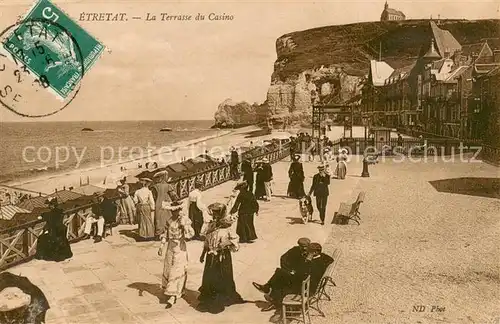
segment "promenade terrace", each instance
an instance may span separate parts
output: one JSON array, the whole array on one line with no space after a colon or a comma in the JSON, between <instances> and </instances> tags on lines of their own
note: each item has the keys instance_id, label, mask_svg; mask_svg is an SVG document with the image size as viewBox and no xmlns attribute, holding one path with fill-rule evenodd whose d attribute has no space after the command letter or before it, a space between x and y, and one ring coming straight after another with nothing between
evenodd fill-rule
<instances>
[{"instance_id":1,"label":"promenade terrace","mask_svg":"<svg viewBox=\"0 0 500 324\"><path fill-rule=\"evenodd\" d=\"M57 263L34 260L7 270L28 277L44 291L51 306L47 316L47 324L74 323L239 323L267 323L272 314L259 312L265 298L250 285L252 281L265 282L279 263L279 256L304 235L322 244L327 252L339 247L344 251L334 276L337 287L329 291L333 301L322 302L326 317L313 316L312 323L436 323L488 323L498 317L499 283L498 259L500 199L437 192L429 181L461 177L498 177L498 168L482 163L408 162L396 163L389 159L370 168L371 178L361 178L361 162L349 161L347 180L332 180L326 224L293 224L299 217L297 201L277 196L271 203L261 203L261 211L256 219L256 227L259 238L254 244L245 244L233 257L236 284L239 292L249 303L230 307L216 316L193 309L204 266L198 261L202 246L201 242L188 243L190 259L186 297L169 310L158 303L163 262L163 258L157 256L158 242L136 243L130 234L131 226L120 226L101 243L95 244L90 240L72 244L74 257L68 261ZM362 225L330 225L331 219L341 201L353 202L359 191L366 191L365 203L360 206ZM286 193L288 161L274 164L275 195ZM206 202L225 201L234 183L229 181L205 192ZM307 191L318 163L304 163ZM421 313L412 311L416 305L426 305L426 311ZM444 311L430 312L432 306L439 306ZM141 297L138 290L144 290Z\"/></svg>"}]
</instances>

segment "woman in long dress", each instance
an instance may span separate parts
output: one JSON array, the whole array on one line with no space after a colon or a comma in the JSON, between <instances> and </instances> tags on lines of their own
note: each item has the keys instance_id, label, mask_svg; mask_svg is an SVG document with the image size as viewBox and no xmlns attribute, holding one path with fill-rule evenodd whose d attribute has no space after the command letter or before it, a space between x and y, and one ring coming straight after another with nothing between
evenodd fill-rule
<instances>
[{"instance_id":1,"label":"woman in long dress","mask_svg":"<svg viewBox=\"0 0 500 324\"><path fill-rule=\"evenodd\" d=\"M243 174L243 181L246 181L248 185L249 191L253 193L254 191L254 172L250 158L246 157L243 161L241 165L241 170Z\"/></svg>"},{"instance_id":2,"label":"woman in long dress","mask_svg":"<svg viewBox=\"0 0 500 324\"><path fill-rule=\"evenodd\" d=\"M239 190L239 193L231 209L230 214L238 213L237 224L236 231L239 237L240 243L252 243L257 237L254 224L254 215L258 213L259 209L259 205L252 192L249 191L246 181L242 181L235 186L235 190Z\"/></svg>"},{"instance_id":3,"label":"woman in long dress","mask_svg":"<svg viewBox=\"0 0 500 324\"><path fill-rule=\"evenodd\" d=\"M132 197L130 195L130 190L129 186L126 182L125 178L118 182L117 190L120 196L119 203L119 224L129 224L134 225L136 222L136 211Z\"/></svg>"},{"instance_id":4,"label":"woman in long dress","mask_svg":"<svg viewBox=\"0 0 500 324\"><path fill-rule=\"evenodd\" d=\"M238 235L232 230L231 223L225 219L227 209L224 204L216 203L208 207L212 214L214 220L206 236L203 252L200 258L200 262L205 264L202 280L202 284L199 289L200 293L198 300L200 301L199 310L214 313L219 313L223 311L225 307L230 305L244 303L242 297L238 294L234 280L231 252L236 252L239 247L238 241L239 239Z\"/></svg>"},{"instance_id":5,"label":"woman in long dress","mask_svg":"<svg viewBox=\"0 0 500 324\"><path fill-rule=\"evenodd\" d=\"M201 189L204 185L200 182L195 182L195 189L189 193L188 199L186 201L187 204L186 209L188 213L194 232L193 239L200 240L202 239L203 231L202 231L204 223L210 221L207 218L208 212L204 203L203 204Z\"/></svg>"},{"instance_id":6,"label":"woman in long dress","mask_svg":"<svg viewBox=\"0 0 500 324\"><path fill-rule=\"evenodd\" d=\"M345 179L346 174L347 170L347 162L346 162L348 158L347 155L347 150L345 149L341 149L337 158L337 165L335 173L336 173L337 177L337 179Z\"/></svg>"},{"instance_id":7,"label":"woman in long dress","mask_svg":"<svg viewBox=\"0 0 500 324\"><path fill-rule=\"evenodd\" d=\"M140 180L142 188L138 190L134 193L134 201L136 204L136 210L137 212L139 236L145 240L149 240L153 239L155 235L154 218L154 212L155 204L152 192L148 187L148 184L152 182L152 180L148 178L141 178Z\"/></svg>"},{"instance_id":8,"label":"woman in long dress","mask_svg":"<svg viewBox=\"0 0 500 324\"><path fill-rule=\"evenodd\" d=\"M300 155L296 155L292 157L293 160L290 166L288 173L290 181L288 186L287 195L293 198L301 198L305 196L304 186L303 183L305 178L304 173L303 166L300 161L299 163Z\"/></svg>"},{"instance_id":9,"label":"woman in long dress","mask_svg":"<svg viewBox=\"0 0 500 324\"><path fill-rule=\"evenodd\" d=\"M159 179L159 182L152 186L153 195L156 199L155 208L155 227L154 231L155 237L159 238L160 235L163 234L165 226L167 219L172 217L171 211L167 209L162 208L162 203L165 201L171 203L173 198L169 195L172 192L170 184L168 183L169 175L167 171L160 171L153 176Z\"/></svg>"},{"instance_id":10,"label":"woman in long dress","mask_svg":"<svg viewBox=\"0 0 500 324\"><path fill-rule=\"evenodd\" d=\"M161 236L161 246L157 254L161 256L163 252L165 243L167 243L167 247L165 255L162 279L162 287L164 290L164 295L168 298L166 308L171 308L182 295L187 279L188 256L186 244L186 240L190 239L194 233L191 227L191 222L182 210L182 203L175 202L171 204L167 201L162 207L171 211L172 217L166 221L165 231Z\"/></svg>"},{"instance_id":11,"label":"woman in long dress","mask_svg":"<svg viewBox=\"0 0 500 324\"><path fill-rule=\"evenodd\" d=\"M67 236L67 228L63 222L64 214L63 210L59 208L57 198L54 197L45 201L51 209L50 211L42 214L39 218L45 221L45 225L42 232L43 234L38 238L36 250L35 258L48 261L54 261L59 262L72 257L73 255Z\"/></svg>"}]
</instances>

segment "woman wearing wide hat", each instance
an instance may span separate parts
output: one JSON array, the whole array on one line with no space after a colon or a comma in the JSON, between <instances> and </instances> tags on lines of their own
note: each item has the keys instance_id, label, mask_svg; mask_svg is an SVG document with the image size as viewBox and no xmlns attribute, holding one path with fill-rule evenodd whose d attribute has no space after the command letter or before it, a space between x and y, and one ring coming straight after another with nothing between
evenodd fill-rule
<instances>
[{"instance_id":1,"label":"woman wearing wide hat","mask_svg":"<svg viewBox=\"0 0 500 324\"><path fill-rule=\"evenodd\" d=\"M300 198L305 196L304 186L303 184L305 177L302 163L299 160L301 155L293 155L292 158L292 162L288 171L288 173L290 180L288 187L287 194L289 197L296 198Z\"/></svg>"},{"instance_id":2,"label":"woman wearing wide hat","mask_svg":"<svg viewBox=\"0 0 500 324\"><path fill-rule=\"evenodd\" d=\"M42 214L39 218L45 221L45 225L42 232L43 234L39 236L37 243L35 258L48 261L55 261L57 262L65 260L73 256L69 242L66 235L67 229L63 222L64 216L64 212L59 206L57 198L53 197L48 199L44 202L48 205L51 210Z\"/></svg>"},{"instance_id":3,"label":"woman wearing wide hat","mask_svg":"<svg viewBox=\"0 0 500 324\"><path fill-rule=\"evenodd\" d=\"M191 226L191 222L187 216L182 210L182 204L179 202L167 203L164 204L171 212L171 217L166 221L165 230L161 237L161 246L157 253L160 257L163 253L164 247L167 242L162 279L162 287L164 290L164 295L168 298L166 308L171 308L182 295L184 290L187 279L188 255L186 242L195 234Z\"/></svg>"},{"instance_id":4,"label":"woman wearing wide hat","mask_svg":"<svg viewBox=\"0 0 500 324\"><path fill-rule=\"evenodd\" d=\"M232 259L231 253L236 252L239 248L239 236L233 231L231 222L226 218L226 205L219 203L215 203L208 206L213 218L212 224L207 232L203 251L200 257L200 262L205 262L201 288L199 288L200 294L198 298L200 302L198 307L200 311L207 311L213 313L220 313L228 306L235 304L239 304L244 302L242 298L236 290L236 286L234 281Z\"/></svg>"},{"instance_id":5,"label":"woman wearing wide hat","mask_svg":"<svg viewBox=\"0 0 500 324\"><path fill-rule=\"evenodd\" d=\"M153 239L155 235L154 214L155 207L155 203L152 192L148 187L152 180L148 178L141 178L140 181L142 187L134 193L134 201L136 204L136 208L139 227L139 236L145 240L149 240Z\"/></svg>"},{"instance_id":6,"label":"woman wearing wide hat","mask_svg":"<svg viewBox=\"0 0 500 324\"><path fill-rule=\"evenodd\" d=\"M241 165L241 171L243 175L243 180L247 182L249 191L253 193L254 187L254 172L251 160L249 157L245 157Z\"/></svg>"},{"instance_id":7,"label":"woman wearing wide hat","mask_svg":"<svg viewBox=\"0 0 500 324\"><path fill-rule=\"evenodd\" d=\"M238 213L237 226L236 231L239 237L240 243L252 243L257 237L254 224L254 216L259 212L259 205L252 192L248 191L248 186L245 181L241 181L236 185L235 190L239 190L239 193L230 212L230 214Z\"/></svg>"}]
</instances>

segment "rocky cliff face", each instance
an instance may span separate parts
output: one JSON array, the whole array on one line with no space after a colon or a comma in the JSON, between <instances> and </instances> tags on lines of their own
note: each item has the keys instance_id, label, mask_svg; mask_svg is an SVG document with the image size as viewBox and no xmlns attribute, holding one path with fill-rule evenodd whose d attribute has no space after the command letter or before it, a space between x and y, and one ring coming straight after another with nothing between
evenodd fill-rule
<instances>
[{"instance_id":1,"label":"rocky cliff face","mask_svg":"<svg viewBox=\"0 0 500 324\"><path fill-rule=\"evenodd\" d=\"M267 108L265 104L260 105L256 103L252 105L245 102L235 102L231 99L227 99L219 105L214 117L215 119L215 127L225 128L226 127L234 127L238 126L256 124L265 119L265 115L267 112Z\"/></svg>"},{"instance_id":2,"label":"rocky cliff face","mask_svg":"<svg viewBox=\"0 0 500 324\"><path fill-rule=\"evenodd\" d=\"M221 103L215 117L216 124L223 120L235 122L240 119L247 121L253 120L259 122L266 118L297 120L310 115L313 103L342 103L357 100L360 94L361 82L368 73L370 59L378 59L380 54L383 60L395 68L411 64L428 44L432 34L429 20L410 20L397 22L370 22L324 27L287 34L277 39L276 46L277 56L266 102L261 105L240 103L236 105ZM450 31L462 45L478 43L488 40L490 46L500 44L500 20L480 20L476 21L456 20L441 21L439 27Z\"/></svg>"}]
</instances>

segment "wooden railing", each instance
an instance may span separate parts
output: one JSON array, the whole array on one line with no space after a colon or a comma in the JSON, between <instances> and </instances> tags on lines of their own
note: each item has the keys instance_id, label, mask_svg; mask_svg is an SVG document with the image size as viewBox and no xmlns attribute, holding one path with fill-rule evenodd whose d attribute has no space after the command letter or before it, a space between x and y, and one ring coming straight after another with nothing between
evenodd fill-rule
<instances>
[{"instance_id":1,"label":"wooden railing","mask_svg":"<svg viewBox=\"0 0 500 324\"><path fill-rule=\"evenodd\" d=\"M443 138L428 138L424 140L403 138L402 143L398 143L397 137L384 141L376 141L372 138L344 138L332 142L332 150L336 153L339 149L344 148L348 149L348 154L359 155L366 153L374 153L384 151L385 154L395 153L399 153L415 155L420 155L425 153L435 155L444 155L459 154L461 149L463 153L474 152L482 145L480 141L474 140L462 140ZM425 149L423 146L425 143Z\"/></svg>"},{"instance_id":2,"label":"wooden railing","mask_svg":"<svg viewBox=\"0 0 500 324\"><path fill-rule=\"evenodd\" d=\"M42 233L45 222L37 220L17 226L3 229L0 229L0 271L23 262L30 260L34 255L36 251L36 246L38 238ZM172 183L180 199L187 197L190 191L194 189L194 185L197 180L204 184L203 189L204 190L214 187L231 179L229 164L223 164L215 168L198 172L175 179ZM84 226L86 218L92 215L91 204L87 204L65 211L63 222L67 227L67 237L70 242L74 242L80 239L83 235ZM268 158L271 164L279 161L289 155L289 143L281 144L276 143L263 147L259 147L243 153L243 157L250 157L252 161L263 158Z\"/></svg>"}]
</instances>

